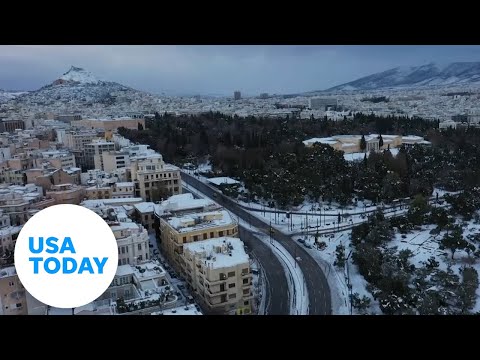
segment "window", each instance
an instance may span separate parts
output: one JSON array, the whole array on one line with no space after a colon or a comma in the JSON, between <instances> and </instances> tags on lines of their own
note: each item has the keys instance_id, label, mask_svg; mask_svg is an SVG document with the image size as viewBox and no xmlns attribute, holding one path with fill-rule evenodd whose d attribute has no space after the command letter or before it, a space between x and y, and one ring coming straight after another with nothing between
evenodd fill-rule
<instances>
[{"instance_id":1,"label":"window","mask_svg":"<svg viewBox=\"0 0 480 360\"><path fill-rule=\"evenodd\" d=\"M207 233L204 233L203 235L203 239L206 240L208 238Z\"/></svg>"},{"instance_id":2,"label":"window","mask_svg":"<svg viewBox=\"0 0 480 360\"><path fill-rule=\"evenodd\" d=\"M187 239L185 235L183 238L183 243L186 243L187 241Z\"/></svg>"},{"instance_id":3,"label":"window","mask_svg":"<svg viewBox=\"0 0 480 360\"><path fill-rule=\"evenodd\" d=\"M249 301L247 300L248 301L244 301L244 305L249 305Z\"/></svg>"},{"instance_id":4,"label":"window","mask_svg":"<svg viewBox=\"0 0 480 360\"><path fill-rule=\"evenodd\" d=\"M173 183L176 184L178 183L178 180L174 180Z\"/></svg>"},{"instance_id":5,"label":"window","mask_svg":"<svg viewBox=\"0 0 480 360\"><path fill-rule=\"evenodd\" d=\"M130 264L129 259L130 258L125 259L127 260L127 264Z\"/></svg>"},{"instance_id":6,"label":"window","mask_svg":"<svg viewBox=\"0 0 480 360\"><path fill-rule=\"evenodd\" d=\"M234 292L233 294L229 294L228 298L231 299L235 299L236 298L236 294Z\"/></svg>"},{"instance_id":7,"label":"window","mask_svg":"<svg viewBox=\"0 0 480 360\"><path fill-rule=\"evenodd\" d=\"M170 179L172 174L170 172L169 174L168 172L168 176Z\"/></svg>"},{"instance_id":8,"label":"window","mask_svg":"<svg viewBox=\"0 0 480 360\"><path fill-rule=\"evenodd\" d=\"M243 279L243 284L248 284L248 279Z\"/></svg>"},{"instance_id":9,"label":"window","mask_svg":"<svg viewBox=\"0 0 480 360\"><path fill-rule=\"evenodd\" d=\"M118 261L118 266L122 265L121 260L120 258Z\"/></svg>"},{"instance_id":10,"label":"window","mask_svg":"<svg viewBox=\"0 0 480 360\"><path fill-rule=\"evenodd\" d=\"M16 284L12 281L10 281L9 284L9 286L13 286Z\"/></svg>"},{"instance_id":11,"label":"window","mask_svg":"<svg viewBox=\"0 0 480 360\"><path fill-rule=\"evenodd\" d=\"M138 250L140 250L141 252L142 248L141 243L139 243L138 246Z\"/></svg>"},{"instance_id":12,"label":"window","mask_svg":"<svg viewBox=\"0 0 480 360\"><path fill-rule=\"evenodd\" d=\"M124 259L126 258L122 259L122 265L126 265L126 259Z\"/></svg>"},{"instance_id":13,"label":"window","mask_svg":"<svg viewBox=\"0 0 480 360\"><path fill-rule=\"evenodd\" d=\"M16 308L21 308L22 306L22 304L20 303L16 303Z\"/></svg>"},{"instance_id":14,"label":"window","mask_svg":"<svg viewBox=\"0 0 480 360\"><path fill-rule=\"evenodd\" d=\"M129 250L128 252L128 246L124 247L126 248L126 252L128 255Z\"/></svg>"},{"instance_id":15,"label":"window","mask_svg":"<svg viewBox=\"0 0 480 360\"><path fill-rule=\"evenodd\" d=\"M122 247L122 254L125 254L125 247Z\"/></svg>"},{"instance_id":16,"label":"window","mask_svg":"<svg viewBox=\"0 0 480 360\"><path fill-rule=\"evenodd\" d=\"M154 220L155 218L154 214L151 214L151 220Z\"/></svg>"},{"instance_id":17,"label":"window","mask_svg":"<svg viewBox=\"0 0 480 360\"><path fill-rule=\"evenodd\" d=\"M139 255L138 257L138 261L142 261L143 260L142 255Z\"/></svg>"},{"instance_id":18,"label":"window","mask_svg":"<svg viewBox=\"0 0 480 360\"><path fill-rule=\"evenodd\" d=\"M194 235L193 237L193 241L195 242L198 241L198 235Z\"/></svg>"},{"instance_id":19,"label":"window","mask_svg":"<svg viewBox=\"0 0 480 360\"><path fill-rule=\"evenodd\" d=\"M228 235L230 235L230 230L227 230L226 233Z\"/></svg>"},{"instance_id":20,"label":"window","mask_svg":"<svg viewBox=\"0 0 480 360\"><path fill-rule=\"evenodd\" d=\"M218 235L219 233L219 237L220 237L224 236L224 232L223 231L219 231Z\"/></svg>"},{"instance_id":21,"label":"window","mask_svg":"<svg viewBox=\"0 0 480 360\"><path fill-rule=\"evenodd\" d=\"M235 275L235 271L231 272L229 272L228 275L228 277L234 277Z\"/></svg>"},{"instance_id":22,"label":"window","mask_svg":"<svg viewBox=\"0 0 480 360\"><path fill-rule=\"evenodd\" d=\"M145 215L144 219L145 217L145 221L148 221L148 215Z\"/></svg>"},{"instance_id":23,"label":"window","mask_svg":"<svg viewBox=\"0 0 480 360\"><path fill-rule=\"evenodd\" d=\"M228 288L234 288L235 287L235 283L230 283L229 285L228 283Z\"/></svg>"},{"instance_id":24,"label":"window","mask_svg":"<svg viewBox=\"0 0 480 360\"><path fill-rule=\"evenodd\" d=\"M242 275L244 275L248 274L249 270L248 272L248 268L244 268L243 270L242 268Z\"/></svg>"}]
</instances>

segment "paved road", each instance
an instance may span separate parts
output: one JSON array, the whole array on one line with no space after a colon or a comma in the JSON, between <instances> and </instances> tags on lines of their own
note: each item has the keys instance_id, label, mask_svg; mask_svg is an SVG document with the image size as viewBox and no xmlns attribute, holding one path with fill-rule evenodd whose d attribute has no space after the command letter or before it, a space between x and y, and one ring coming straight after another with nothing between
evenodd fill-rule
<instances>
[{"instance_id":1,"label":"paved road","mask_svg":"<svg viewBox=\"0 0 480 360\"><path fill-rule=\"evenodd\" d=\"M294 258L299 257L301 258L298 263L304 275L306 282L309 299L309 314L318 315L322 315L331 314L331 295L327 280L323 272L317 263L304 248L291 239L289 236L276 231L272 237L281 244ZM236 203L190 175L182 172L182 180L206 195L214 199L220 204L239 217L268 234L269 226L259 219L251 215ZM261 243L261 241L252 239L251 244L256 243ZM258 258L263 265L264 258ZM270 301L274 300L273 293ZM270 271L265 267L267 273ZM270 284L272 288L276 285ZM282 272L284 275L283 267Z\"/></svg>"},{"instance_id":2,"label":"paved road","mask_svg":"<svg viewBox=\"0 0 480 360\"><path fill-rule=\"evenodd\" d=\"M287 278L279 259L275 256L270 248L251 234L248 230L241 226L239 226L239 235L249 250L258 260L263 268L266 278L267 286L265 287L267 291L265 302L266 306L266 314L271 315L288 315L290 311L288 288Z\"/></svg>"}]
</instances>

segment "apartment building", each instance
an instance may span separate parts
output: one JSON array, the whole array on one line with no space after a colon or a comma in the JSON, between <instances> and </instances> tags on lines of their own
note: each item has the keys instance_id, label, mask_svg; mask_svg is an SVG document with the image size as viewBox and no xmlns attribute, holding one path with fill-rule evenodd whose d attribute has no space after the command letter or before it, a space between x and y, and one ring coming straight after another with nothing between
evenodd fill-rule
<instances>
[{"instance_id":1,"label":"apartment building","mask_svg":"<svg viewBox=\"0 0 480 360\"><path fill-rule=\"evenodd\" d=\"M55 204L73 204L78 205L83 201L84 195L84 188L80 186L72 184L61 184L57 185L52 185L49 191L46 191L46 196L55 200Z\"/></svg>"},{"instance_id":2,"label":"apartment building","mask_svg":"<svg viewBox=\"0 0 480 360\"><path fill-rule=\"evenodd\" d=\"M104 171L109 172L122 168L130 167L130 157L128 152L124 151L110 151L108 152L104 152L101 154L102 158L103 168Z\"/></svg>"},{"instance_id":3,"label":"apartment building","mask_svg":"<svg viewBox=\"0 0 480 360\"><path fill-rule=\"evenodd\" d=\"M155 220L154 210L155 204L152 202L141 202L143 203L138 203L134 205L135 211L135 218L146 228L149 233L155 233L155 226L154 228Z\"/></svg>"},{"instance_id":4,"label":"apartment building","mask_svg":"<svg viewBox=\"0 0 480 360\"><path fill-rule=\"evenodd\" d=\"M95 169L104 170L102 153L105 152L113 151L115 147L115 143L102 140L94 140L90 143L85 145L85 151L84 149L85 157L85 163L84 165L86 169Z\"/></svg>"},{"instance_id":5,"label":"apartment building","mask_svg":"<svg viewBox=\"0 0 480 360\"><path fill-rule=\"evenodd\" d=\"M189 286L194 292L199 303L204 307L207 314L250 314L252 310L253 293L252 288L252 274L250 268L250 260L244 249L244 244L239 238L222 237L184 244L182 271Z\"/></svg>"},{"instance_id":6,"label":"apartment building","mask_svg":"<svg viewBox=\"0 0 480 360\"><path fill-rule=\"evenodd\" d=\"M165 164L161 155L156 153L143 156L139 156L131 158L130 173L131 181L135 182L135 196L143 198L146 201L159 201L169 196L182 193L180 170L178 167L169 164Z\"/></svg>"},{"instance_id":7,"label":"apartment building","mask_svg":"<svg viewBox=\"0 0 480 360\"><path fill-rule=\"evenodd\" d=\"M104 199L108 199L112 198L112 187L108 186L104 187L98 186L93 186L85 189L85 198L88 200Z\"/></svg>"},{"instance_id":8,"label":"apartment building","mask_svg":"<svg viewBox=\"0 0 480 360\"><path fill-rule=\"evenodd\" d=\"M135 184L132 182L118 182L114 184L112 191L112 198L133 198L135 195Z\"/></svg>"},{"instance_id":9,"label":"apartment building","mask_svg":"<svg viewBox=\"0 0 480 360\"><path fill-rule=\"evenodd\" d=\"M164 255L169 259L170 263L177 271L181 271L181 266L183 250L183 246L188 243L226 236L234 237L238 236L238 224L234 221L226 210L213 211L187 214L176 216L165 215L160 217L159 226L159 233L161 241L161 245Z\"/></svg>"},{"instance_id":10,"label":"apartment building","mask_svg":"<svg viewBox=\"0 0 480 360\"><path fill-rule=\"evenodd\" d=\"M149 259L149 239L147 230L141 225L133 222L124 221L120 222L115 222L109 223L117 241L118 249L118 265L124 265L128 264L135 265L139 264Z\"/></svg>"},{"instance_id":11,"label":"apartment building","mask_svg":"<svg viewBox=\"0 0 480 360\"><path fill-rule=\"evenodd\" d=\"M18 277L14 266L13 266L0 269L0 315L27 315L28 311L26 295L26 292Z\"/></svg>"},{"instance_id":12,"label":"apartment building","mask_svg":"<svg viewBox=\"0 0 480 360\"><path fill-rule=\"evenodd\" d=\"M84 151L85 145L90 143L94 140L103 137L103 135L94 130L84 130L80 131L74 131L66 132L62 138L64 145L68 148L72 150L77 150Z\"/></svg>"},{"instance_id":13,"label":"apartment building","mask_svg":"<svg viewBox=\"0 0 480 360\"><path fill-rule=\"evenodd\" d=\"M28 184L34 184L43 188L44 192L50 190L52 186L56 185L67 184L80 184L80 168L72 168L70 169L29 169L24 172L27 185Z\"/></svg>"},{"instance_id":14,"label":"apartment building","mask_svg":"<svg viewBox=\"0 0 480 360\"><path fill-rule=\"evenodd\" d=\"M67 168L76 167L75 156L68 151L52 150L40 152L37 156L39 156L33 160L33 166L38 167L42 167L43 164L46 163L53 167L58 169L63 168Z\"/></svg>"}]
</instances>

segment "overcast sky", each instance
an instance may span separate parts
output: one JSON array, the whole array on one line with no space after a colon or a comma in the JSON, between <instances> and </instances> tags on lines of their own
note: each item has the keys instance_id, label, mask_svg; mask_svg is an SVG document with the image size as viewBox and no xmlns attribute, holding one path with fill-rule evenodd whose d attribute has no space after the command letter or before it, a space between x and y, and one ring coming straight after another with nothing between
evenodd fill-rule
<instances>
[{"instance_id":1,"label":"overcast sky","mask_svg":"<svg viewBox=\"0 0 480 360\"><path fill-rule=\"evenodd\" d=\"M432 46L366 45L362 46L332 45L327 46L231 45L216 46L196 45L166 46L162 45L148 46L87 46L31 45L11 46L1 45L0 50L0 89L34 90L57 79L73 65L87 69L99 78L120 83L138 89L156 93L179 94L230 94L236 89L253 96L263 92L282 94L324 89L398 66L415 66L433 62L443 63L459 61L480 61L480 46Z\"/></svg>"}]
</instances>

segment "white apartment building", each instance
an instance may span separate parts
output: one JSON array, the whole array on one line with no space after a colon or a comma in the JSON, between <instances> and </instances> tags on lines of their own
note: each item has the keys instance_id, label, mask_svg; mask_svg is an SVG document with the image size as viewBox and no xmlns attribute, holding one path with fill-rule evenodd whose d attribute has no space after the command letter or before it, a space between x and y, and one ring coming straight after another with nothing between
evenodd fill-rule
<instances>
[{"instance_id":1,"label":"white apartment building","mask_svg":"<svg viewBox=\"0 0 480 360\"><path fill-rule=\"evenodd\" d=\"M128 264L135 265L139 264L149 259L149 238L147 230L142 225L131 222L124 221L122 222L114 222L110 224L113 232L117 240L118 250L118 265L124 265Z\"/></svg>"},{"instance_id":2,"label":"white apartment building","mask_svg":"<svg viewBox=\"0 0 480 360\"><path fill-rule=\"evenodd\" d=\"M113 199L118 198L134 198L135 194L135 184L132 182L118 182L113 185L112 197Z\"/></svg>"},{"instance_id":3,"label":"white apartment building","mask_svg":"<svg viewBox=\"0 0 480 360\"><path fill-rule=\"evenodd\" d=\"M223 237L185 244L183 257L185 261L183 269L187 282L194 292L201 305L205 307L208 313L231 314L247 314L251 313L253 297L252 288L252 274L250 268L250 260L244 249L244 243L239 238Z\"/></svg>"}]
</instances>

